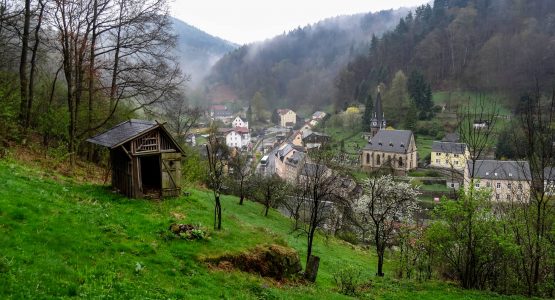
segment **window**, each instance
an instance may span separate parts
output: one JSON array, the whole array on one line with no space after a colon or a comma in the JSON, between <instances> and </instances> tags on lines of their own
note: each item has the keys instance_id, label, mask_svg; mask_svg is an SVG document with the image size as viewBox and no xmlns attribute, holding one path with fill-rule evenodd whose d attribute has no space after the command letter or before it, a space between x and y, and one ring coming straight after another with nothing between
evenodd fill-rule
<instances>
[{"instance_id":1,"label":"window","mask_svg":"<svg viewBox=\"0 0 555 300\"><path fill-rule=\"evenodd\" d=\"M381 161L380 162L381 158L380 155L377 155L376 158L376 165L380 165Z\"/></svg>"},{"instance_id":2,"label":"window","mask_svg":"<svg viewBox=\"0 0 555 300\"><path fill-rule=\"evenodd\" d=\"M435 163L436 162L438 164L440 164L440 159L436 159Z\"/></svg>"},{"instance_id":3,"label":"window","mask_svg":"<svg viewBox=\"0 0 555 300\"><path fill-rule=\"evenodd\" d=\"M487 182L486 185L487 187L491 187L491 182Z\"/></svg>"},{"instance_id":4,"label":"window","mask_svg":"<svg viewBox=\"0 0 555 300\"><path fill-rule=\"evenodd\" d=\"M507 194L506 197L507 200L510 200L511 199L510 194Z\"/></svg>"},{"instance_id":5,"label":"window","mask_svg":"<svg viewBox=\"0 0 555 300\"><path fill-rule=\"evenodd\" d=\"M522 187L522 183L519 183L518 185L518 189L521 190L522 190L523 186Z\"/></svg>"},{"instance_id":6,"label":"window","mask_svg":"<svg viewBox=\"0 0 555 300\"><path fill-rule=\"evenodd\" d=\"M457 160L453 162L456 164L454 165L459 165L459 161Z\"/></svg>"},{"instance_id":7,"label":"window","mask_svg":"<svg viewBox=\"0 0 555 300\"><path fill-rule=\"evenodd\" d=\"M500 199L500 195L498 194L496 194L496 200L499 200Z\"/></svg>"},{"instance_id":8,"label":"window","mask_svg":"<svg viewBox=\"0 0 555 300\"><path fill-rule=\"evenodd\" d=\"M459 154L454 154L454 157L457 158L459 157Z\"/></svg>"},{"instance_id":9,"label":"window","mask_svg":"<svg viewBox=\"0 0 555 300\"><path fill-rule=\"evenodd\" d=\"M455 187L455 184L454 183L450 183L450 187L453 188Z\"/></svg>"},{"instance_id":10,"label":"window","mask_svg":"<svg viewBox=\"0 0 555 300\"><path fill-rule=\"evenodd\" d=\"M480 188L480 183L475 183L475 188Z\"/></svg>"},{"instance_id":11,"label":"window","mask_svg":"<svg viewBox=\"0 0 555 300\"><path fill-rule=\"evenodd\" d=\"M366 155L366 163L369 164L370 164L370 155L368 152Z\"/></svg>"},{"instance_id":12,"label":"window","mask_svg":"<svg viewBox=\"0 0 555 300\"><path fill-rule=\"evenodd\" d=\"M399 167L403 167L403 161L402 157L399 157L398 163Z\"/></svg>"},{"instance_id":13,"label":"window","mask_svg":"<svg viewBox=\"0 0 555 300\"><path fill-rule=\"evenodd\" d=\"M436 155L441 156L441 153L439 152L437 152Z\"/></svg>"},{"instance_id":14,"label":"window","mask_svg":"<svg viewBox=\"0 0 555 300\"><path fill-rule=\"evenodd\" d=\"M500 189L501 187L501 183L497 183L496 186L497 189Z\"/></svg>"},{"instance_id":15,"label":"window","mask_svg":"<svg viewBox=\"0 0 555 300\"><path fill-rule=\"evenodd\" d=\"M511 189L512 187L512 183L508 183L507 185L508 189Z\"/></svg>"}]
</instances>

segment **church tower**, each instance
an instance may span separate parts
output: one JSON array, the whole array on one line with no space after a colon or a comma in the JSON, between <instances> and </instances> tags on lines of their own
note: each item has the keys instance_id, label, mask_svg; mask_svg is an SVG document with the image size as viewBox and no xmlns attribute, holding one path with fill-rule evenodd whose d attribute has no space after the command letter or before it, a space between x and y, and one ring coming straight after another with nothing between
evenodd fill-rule
<instances>
[{"instance_id":1,"label":"church tower","mask_svg":"<svg viewBox=\"0 0 555 300\"><path fill-rule=\"evenodd\" d=\"M375 136L377 132L381 129L387 128L386 127L386 120L383 111L381 97L381 90L379 85L378 87L378 93L374 103L374 110L372 115L371 124L371 133L372 137Z\"/></svg>"}]
</instances>

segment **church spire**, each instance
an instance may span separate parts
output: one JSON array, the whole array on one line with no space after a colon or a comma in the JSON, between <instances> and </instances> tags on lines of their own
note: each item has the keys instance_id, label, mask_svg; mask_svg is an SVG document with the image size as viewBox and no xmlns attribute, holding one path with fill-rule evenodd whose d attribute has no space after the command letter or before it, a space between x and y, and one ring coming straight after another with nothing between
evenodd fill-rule
<instances>
[{"instance_id":1,"label":"church spire","mask_svg":"<svg viewBox=\"0 0 555 300\"><path fill-rule=\"evenodd\" d=\"M385 116L383 110L381 96L381 88L382 87L378 86L377 91L378 91L377 95L375 99L374 106L373 117L371 121L371 131L373 137L380 129L382 129L386 127L386 121Z\"/></svg>"}]
</instances>

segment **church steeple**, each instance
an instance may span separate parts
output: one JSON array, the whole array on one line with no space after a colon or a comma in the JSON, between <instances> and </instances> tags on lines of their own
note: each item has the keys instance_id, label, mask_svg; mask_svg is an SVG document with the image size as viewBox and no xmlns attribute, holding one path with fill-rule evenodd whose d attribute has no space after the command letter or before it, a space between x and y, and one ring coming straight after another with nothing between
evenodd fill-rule
<instances>
[{"instance_id":1,"label":"church steeple","mask_svg":"<svg viewBox=\"0 0 555 300\"><path fill-rule=\"evenodd\" d=\"M386 127L386 121L385 116L383 112L381 97L381 89L379 85L378 87L378 91L374 104L374 110L372 115L371 124L371 133L373 137L380 129L382 129Z\"/></svg>"}]
</instances>

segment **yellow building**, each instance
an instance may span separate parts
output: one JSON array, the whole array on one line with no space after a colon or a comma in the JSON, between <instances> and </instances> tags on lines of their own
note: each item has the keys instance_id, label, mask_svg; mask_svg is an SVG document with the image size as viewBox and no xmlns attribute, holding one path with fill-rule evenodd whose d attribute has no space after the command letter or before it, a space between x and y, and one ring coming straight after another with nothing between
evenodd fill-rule
<instances>
[{"instance_id":1,"label":"yellow building","mask_svg":"<svg viewBox=\"0 0 555 300\"><path fill-rule=\"evenodd\" d=\"M293 111L289 109L280 109L279 108L278 113L280 117L280 125L283 127L293 127L296 123L296 113Z\"/></svg>"},{"instance_id":2,"label":"yellow building","mask_svg":"<svg viewBox=\"0 0 555 300\"><path fill-rule=\"evenodd\" d=\"M468 147L464 143L444 142L438 141L434 141L432 145L431 159L430 166L437 168L454 169L462 172L465 168L467 159L469 155Z\"/></svg>"}]
</instances>

